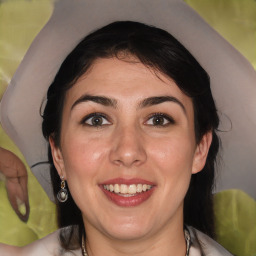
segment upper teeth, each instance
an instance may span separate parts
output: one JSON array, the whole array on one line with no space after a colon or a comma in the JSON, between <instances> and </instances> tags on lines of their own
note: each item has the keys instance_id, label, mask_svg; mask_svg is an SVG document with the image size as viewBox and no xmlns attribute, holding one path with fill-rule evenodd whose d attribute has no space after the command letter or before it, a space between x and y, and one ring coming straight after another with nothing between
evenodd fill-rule
<instances>
[{"instance_id":1,"label":"upper teeth","mask_svg":"<svg viewBox=\"0 0 256 256\"><path fill-rule=\"evenodd\" d=\"M109 184L111 185L106 185L102 186L105 187L103 188L111 192L123 194L134 194L144 192L152 188L152 186L147 184L133 184L129 185L123 184Z\"/></svg>"}]
</instances>

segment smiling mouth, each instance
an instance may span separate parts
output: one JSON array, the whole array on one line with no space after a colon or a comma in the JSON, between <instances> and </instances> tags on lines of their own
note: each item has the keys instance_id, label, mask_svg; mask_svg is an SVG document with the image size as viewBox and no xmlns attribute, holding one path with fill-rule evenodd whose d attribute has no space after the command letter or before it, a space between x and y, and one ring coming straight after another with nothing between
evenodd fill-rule
<instances>
[{"instance_id":1,"label":"smiling mouth","mask_svg":"<svg viewBox=\"0 0 256 256\"><path fill-rule=\"evenodd\" d=\"M110 184L108 185L103 185L104 190L106 190L113 193L123 197L130 197L138 195L144 192L146 192L152 189L153 186L152 185L144 184L132 184L128 185L124 184Z\"/></svg>"}]
</instances>

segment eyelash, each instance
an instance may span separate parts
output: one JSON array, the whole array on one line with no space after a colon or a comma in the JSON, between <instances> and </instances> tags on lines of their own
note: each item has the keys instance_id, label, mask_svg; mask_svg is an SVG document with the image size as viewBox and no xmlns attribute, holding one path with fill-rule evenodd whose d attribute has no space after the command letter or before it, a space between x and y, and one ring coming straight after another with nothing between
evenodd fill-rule
<instances>
[{"instance_id":1,"label":"eyelash","mask_svg":"<svg viewBox=\"0 0 256 256\"><path fill-rule=\"evenodd\" d=\"M96 127L98 128L102 126L111 124L111 123L106 115L102 113L98 113L96 112L88 115L83 118L80 123L83 125L94 127ZM148 117L146 122L144 122L144 124L153 126L158 127L165 127L175 123L174 119L168 115L163 113L153 113ZM162 124L147 124L147 122L154 118L159 118L163 119L164 123ZM101 119L101 123L97 125L87 123L90 118L92 122L92 120L94 117L100 119ZM106 123L108 124L104 123L104 119L108 122Z\"/></svg>"},{"instance_id":2,"label":"eyelash","mask_svg":"<svg viewBox=\"0 0 256 256\"><path fill-rule=\"evenodd\" d=\"M99 127L105 125L111 124L111 123L108 119L106 115L102 113L99 113L95 112L97 113L92 113L86 116L82 119L80 123L83 125L94 127ZM88 124L88 122L87 124L88 120L95 118L93 117L98 118L102 119L100 120L104 119L107 120L108 124L104 124L104 121L102 121L102 123L98 125Z\"/></svg>"},{"instance_id":3,"label":"eyelash","mask_svg":"<svg viewBox=\"0 0 256 256\"><path fill-rule=\"evenodd\" d=\"M151 124L152 126L159 127L165 127L175 123L174 119L170 116L166 114L162 113L154 113L152 114L148 117L146 122L145 123L154 118L160 118L158 117L165 119L165 120L163 121L167 123L161 124Z\"/></svg>"}]
</instances>

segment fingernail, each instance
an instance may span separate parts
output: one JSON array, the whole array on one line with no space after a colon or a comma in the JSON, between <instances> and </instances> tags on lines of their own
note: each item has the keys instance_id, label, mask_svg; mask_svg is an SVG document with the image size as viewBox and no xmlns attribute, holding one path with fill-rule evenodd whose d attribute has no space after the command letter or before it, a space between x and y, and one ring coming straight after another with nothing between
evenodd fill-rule
<instances>
[{"instance_id":1,"label":"fingernail","mask_svg":"<svg viewBox=\"0 0 256 256\"><path fill-rule=\"evenodd\" d=\"M26 206L24 202L18 198L16 198L16 200L18 207L20 213L24 216L26 215Z\"/></svg>"},{"instance_id":2,"label":"fingernail","mask_svg":"<svg viewBox=\"0 0 256 256\"><path fill-rule=\"evenodd\" d=\"M0 173L0 180L5 181L6 179L5 175L1 173L1 170Z\"/></svg>"}]
</instances>

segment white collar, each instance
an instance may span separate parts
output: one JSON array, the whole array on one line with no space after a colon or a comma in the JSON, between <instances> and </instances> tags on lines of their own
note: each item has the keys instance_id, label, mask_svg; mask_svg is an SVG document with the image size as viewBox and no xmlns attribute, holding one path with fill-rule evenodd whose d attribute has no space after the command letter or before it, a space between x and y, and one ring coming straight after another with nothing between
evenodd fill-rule
<instances>
[{"instance_id":1,"label":"white collar","mask_svg":"<svg viewBox=\"0 0 256 256\"><path fill-rule=\"evenodd\" d=\"M191 227L187 227L190 233L191 237L191 245L190 249L189 256L202 256L201 251L203 251L204 255L207 256L233 256L227 250L215 241L208 236L194 228L190 226Z\"/></svg>"}]
</instances>

